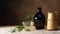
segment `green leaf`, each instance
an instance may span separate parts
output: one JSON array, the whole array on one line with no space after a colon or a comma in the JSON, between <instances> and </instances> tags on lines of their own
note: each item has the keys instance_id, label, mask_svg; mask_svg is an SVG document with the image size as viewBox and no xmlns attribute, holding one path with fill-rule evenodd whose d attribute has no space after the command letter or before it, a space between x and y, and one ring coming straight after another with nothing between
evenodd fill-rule
<instances>
[{"instance_id":1,"label":"green leaf","mask_svg":"<svg viewBox=\"0 0 60 34\"><path fill-rule=\"evenodd\" d=\"M19 32L22 31L23 27L24 26L19 25L21 26L17 26L16 28Z\"/></svg>"},{"instance_id":2,"label":"green leaf","mask_svg":"<svg viewBox=\"0 0 60 34\"><path fill-rule=\"evenodd\" d=\"M24 21L28 21L32 19L33 19L34 15L33 11L32 13L29 13L24 19Z\"/></svg>"},{"instance_id":3,"label":"green leaf","mask_svg":"<svg viewBox=\"0 0 60 34\"><path fill-rule=\"evenodd\" d=\"M17 31L14 29L10 32L13 33Z\"/></svg>"}]
</instances>

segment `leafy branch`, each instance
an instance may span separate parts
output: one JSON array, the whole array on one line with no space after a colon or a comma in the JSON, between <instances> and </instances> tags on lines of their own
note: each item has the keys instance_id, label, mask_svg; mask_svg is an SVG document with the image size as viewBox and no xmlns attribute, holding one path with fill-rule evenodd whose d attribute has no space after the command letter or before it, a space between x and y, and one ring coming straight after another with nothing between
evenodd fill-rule
<instances>
[{"instance_id":1,"label":"leafy branch","mask_svg":"<svg viewBox=\"0 0 60 34\"><path fill-rule=\"evenodd\" d=\"M33 12L29 14L24 18L24 21L29 21L33 20L34 14ZM10 32L13 33L17 31L19 32L22 31L23 27L24 29L23 25L20 25L18 26Z\"/></svg>"},{"instance_id":2,"label":"leafy branch","mask_svg":"<svg viewBox=\"0 0 60 34\"><path fill-rule=\"evenodd\" d=\"M21 29L25 28L21 25L19 26L18 26L14 29L9 32L13 33L17 31L19 32L23 30Z\"/></svg>"},{"instance_id":3,"label":"leafy branch","mask_svg":"<svg viewBox=\"0 0 60 34\"><path fill-rule=\"evenodd\" d=\"M34 14L35 13L31 13L27 15L24 19L24 21L29 21L33 20Z\"/></svg>"}]
</instances>

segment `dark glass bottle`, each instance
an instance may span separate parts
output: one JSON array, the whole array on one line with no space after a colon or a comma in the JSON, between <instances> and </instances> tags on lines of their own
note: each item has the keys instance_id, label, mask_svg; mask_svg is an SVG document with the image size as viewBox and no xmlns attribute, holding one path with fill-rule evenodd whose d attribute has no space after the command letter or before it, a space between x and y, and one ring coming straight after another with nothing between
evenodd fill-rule
<instances>
[{"instance_id":1,"label":"dark glass bottle","mask_svg":"<svg viewBox=\"0 0 60 34\"><path fill-rule=\"evenodd\" d=\"M37 30L42 29L44 28L45 22L45 16L43 15L41 7L38 7L37 10L37 12L34 17L34 25Z\"/></svg>"}]
</instances>

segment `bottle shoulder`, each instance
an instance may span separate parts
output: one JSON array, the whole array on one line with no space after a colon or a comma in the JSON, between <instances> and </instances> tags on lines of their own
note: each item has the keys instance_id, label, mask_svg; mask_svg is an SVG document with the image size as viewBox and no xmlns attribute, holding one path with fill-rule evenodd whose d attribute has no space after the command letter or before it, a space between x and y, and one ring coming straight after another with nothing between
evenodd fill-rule
<instances>
[{"instance_id":1,"label":"bottle shoulder","mask_svg":"<svg viewBox=\"0 0 60 34\"><path fill-rule=\"evenodd\" d=\"M40 19L38 20L42 19L45 19L45 17L43 13L36 13L34 17L34 19Z\"/></svg>"},{"instance_id":2,"label":"bottle shoulder","mask_svg":"<svg viewBox=\"0 0 60 34\"><path fill-rule=\"evenodd\" d=\"M44 16L44 14L42 13L37 12L35 15L36 16Z\"/></svg>"}]
</instances>

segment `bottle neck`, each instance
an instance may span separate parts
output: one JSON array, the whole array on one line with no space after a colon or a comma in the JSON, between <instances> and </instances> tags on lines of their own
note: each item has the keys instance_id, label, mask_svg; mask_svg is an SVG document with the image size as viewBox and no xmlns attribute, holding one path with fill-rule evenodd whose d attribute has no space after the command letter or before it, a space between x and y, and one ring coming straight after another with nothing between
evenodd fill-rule
<instances>
[{"instance_id":1,"label":"bottle neck","mask_svg":"<svg viewBox=\"0 0 60 34\"><path fill-rule=\"evenodd\" d=\"M38 10L36 11L41 13L41 10Z\"/></svg>"}]
</instances>

